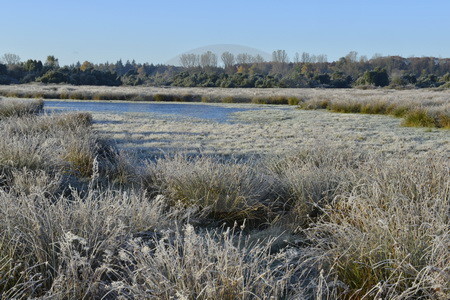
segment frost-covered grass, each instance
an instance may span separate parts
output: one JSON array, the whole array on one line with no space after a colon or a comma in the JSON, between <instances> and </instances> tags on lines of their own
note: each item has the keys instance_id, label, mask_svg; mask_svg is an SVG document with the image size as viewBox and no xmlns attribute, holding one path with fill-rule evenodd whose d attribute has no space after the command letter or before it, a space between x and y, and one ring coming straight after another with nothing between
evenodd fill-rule
<instances>
[{"instance_id":1,"label":"frost-covered grass","mask_svg":"<svg viewBox=\"0 0 450 300\"><path fill-rule=\"evenodd\" d=\"M19 117L24 115L35 114L43 111L44 102L42 100L38 101L8 101L0 98L0 120L10 117L15 116Z\"/></svg>"},{"instance_id":2,"label":"frost-covered grass","mask_svg":"<svg viewBox=\"0 0 450 300\"><path fill-rule=\"evenodd\" d=\"M403 126L450 128L450 91L434 89L404 90L380 89L367 90L351 89L252 89L239 88L235 89L213 88L145 87L111 87L89 86L51 85L28 84L21 85L0 86L0 95L19 98L71 99L76 100L120 100L143 101L194 102L229 103L284 104L294 105L306 109L328 109L335 112L348 113L385 114L405 118Z\"/></svg>"},{"instance_id":3,"label":"frost-covered grass","mask_svg":"<svg viewBox=\"0 0 450 300\"><path fill-rule=\"evenodd\" d=\"M323 144L333 149L356 148L383 153L388 155L396 153L408 156L416 156L434 150L450 154L449 133L444 129L429 129L402 127L400 119L379 115L347 114L336 114L321 110L297 110L293 108L285 110L266 108L259 110L251 110L234 114L231 122L223 123L162 116L144 113L94 114L96 122L94 126L102 136L112 137L120 148L133 150L143 157L150 155L158 156L176 151L183 151L191 155L214 155L231 156L264 155L270 153L288 153L303 148L308 148ZM227 106L230 104L219 104Z\"/></svg>"},{"instance_id":4,"label":"frost-covered grass","mask_svg":"<svg viewBox=\"0 0 450 300\"><path fill-rule=\"evenodd\" d=\"M79 299L428 299L448 299L450 295L450 234L449 229L450 189L447 131L397 127L399 120L379 116L357 115L338 115L317 111L273 111L240 113L237 123L224 124L155 119L143 131L145 116L132 118L128 115L108 121L109 116L81 114L46 115L35 111L19 116L10 116L0 120L0 298ZM180 153L170 139L164 156L133 155L134 149L125 147L125 140L137 132L144 136L172 132L177 128L182 133L193 127L202 134L223 134L222 143L244 144L240 153L221 153L218 142L206 139L209 151ZM373 149L374 132L386 128L380 135L398 131L398 136L411 135L394 146L385 144ZM320 124L319 129L310 132L310 140L300 134L305 142L295 145L291 136ZM110 138L120 126L126 133L118 151ZM242 142L248 139L256 147L258 141L269 144L254 152ZM366 137L353 142L343 137L353 130ZM314 137L322 143L312 143Z\"/></svg>"}]
</instances>

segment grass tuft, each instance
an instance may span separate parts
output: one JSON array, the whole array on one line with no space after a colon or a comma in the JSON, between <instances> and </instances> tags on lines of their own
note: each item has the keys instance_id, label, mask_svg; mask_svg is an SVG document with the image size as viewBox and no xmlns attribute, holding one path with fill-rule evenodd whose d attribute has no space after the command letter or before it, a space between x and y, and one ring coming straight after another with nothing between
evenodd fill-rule
<instances>
[{"instance_id":1,"label":"grass tuft","mask_svg":"<svg viewBox=\"0 0 450 300\"><path fill-rule=\"evenodd\" d=\"M380 163L373 161L360 171L365 175L350 193L339 195L327 210L323 219L313 224L306 232L308 236L318 246L315 258L328 266L330 279L335 277L345 285L337 287L344 299L378 298L399 299L410 298L445 299L450 293L447 285L450 262L450 254L447 249L448 243L448 212L450 208L448 182L448 166L440 159L423 161L415 165L407 164L403 161Z\"/></svg>"},{"instance_id":2,"label":"grass tuft","mask_svg":"<svg viewBox=\"0 0 450 300\"><path fill-rule=\"evenodd\" d=\"M405 115L404 120L402 124L403 126L412 127L440 127L439 121L426 110L424 109L415 109L411 111L410 111Z\"/></svg>"},{"instance_id":3,"label":"grass tuft","mask_svg":"<svg viewBox=\"0 0 450 300\"><path fill-rule=\"evenodd\" d=\"M0 120L5 118L14 117L19 117L29 115L33 115L41 113L43 110L44 104L43 100L25 101L16 101L0 99Z\"/></svg>"},{"instance_id":4,"label":"grass tuft","mask_svg":"<svg viewBox=\"0 0 450 300\"><path fill-rule=\"evenodd\" d=\"M241 222L245 219L252 219L259 218L266 209L265 201L269 196L271 189L271 181L263 174L259 174L251 165L236 163L231 164L218 162L211 158L190 159L182 156L163 159L148 165L148 171L152 189L170 199L173 204L180 204L185 207L194 207L199 209L201 213L212 219L230 221L237 221Z\"/></svg>"},{"instance_id":5,"label":"grass tuft","mask_svg":"<svg viewBox=\"0 0 450 300\"><path fill-rule=\"evenodd\" d=\"M269 97L256 97L252 98L251 102L257 104L268 104L283 105L287 105L289 104L289 100L288 97L282 96L273 96Z\"/></svg>"}]
</instances>

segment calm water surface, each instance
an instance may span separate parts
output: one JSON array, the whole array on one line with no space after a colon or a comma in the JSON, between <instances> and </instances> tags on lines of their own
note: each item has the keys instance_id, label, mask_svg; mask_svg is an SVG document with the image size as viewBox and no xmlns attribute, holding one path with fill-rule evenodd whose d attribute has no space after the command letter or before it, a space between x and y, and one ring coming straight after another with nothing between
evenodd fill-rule
<instances>
[{"instance_id":1,"label":"calm water surface","mask_svg":"<svg viewBox=\"0 0 450 300\"><path fill-rule=\"evenodd\" d=\"M141 103L119 102L72 101L45 101L45 109L49 111L75 111L98 112L116 113L133 112L143 112L154 113L164 115L171 115L183 117L197 118L219 122L227 122L231 120L231 114L237 112L252 110L258 110L261 108L245 108L227 107L203 104L175 103Z\"/></svg>"}]
</instances>

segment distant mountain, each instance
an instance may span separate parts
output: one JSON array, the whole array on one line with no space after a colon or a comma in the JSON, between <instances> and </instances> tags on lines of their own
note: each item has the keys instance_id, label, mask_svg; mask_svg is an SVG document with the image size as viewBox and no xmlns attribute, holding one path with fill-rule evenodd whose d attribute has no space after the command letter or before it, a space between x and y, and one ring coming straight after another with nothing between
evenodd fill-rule
<instances>
[{"instance_id":1,"label":"distant mountain","mask_svg":"<svg viewBox=\"0 0 450 300\"><path fill-rule=\"evenodd\" d=\"M264 58L264 60L269 61L271 60L271 56L269 53L253 48L240 45L230 44L217 44L215 45L210 45L193 49L180 54L173 58L167 61L166 64L171 65L180 66L180 56L183 54L196 54L200 55L208 51L215 53L217 55L219 64L221 64L221 58L222 53L227 52L227 51L235 55L245 53L249 54L253 56L257 56L258 54Z\"/></svg>"}]
</instances>

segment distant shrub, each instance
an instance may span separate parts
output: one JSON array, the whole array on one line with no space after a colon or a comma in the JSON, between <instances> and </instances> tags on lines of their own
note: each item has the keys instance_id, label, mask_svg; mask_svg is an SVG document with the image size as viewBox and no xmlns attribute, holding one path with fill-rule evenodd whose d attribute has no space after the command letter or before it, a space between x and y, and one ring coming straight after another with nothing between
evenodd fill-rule
<instances>
[{"instance_id":1,"label":"distant shrub","mask_svg":"<svg viewBox=\"0 0 450 300\"><path fill-rule=\"evenodd\" d=\"M444 83L440 82L439 82L438 78L436 75L432 74L427 74L429 75L421 76L417 81L416 86L420 88L425 88L438 87Z\"/></svg>"},{"instance_id":2,"label":"distant shrub","mask_svg":"<svg viewBox=\"0 0 450 300\"><path fill-rule=\"evenodd\" d=\"M42 76L37 78L36 81L44 83L63 83L68 81L68 77L62 72L58 70L50 70L47 72Z\"/></svg>"},{"instance_id":3,"label":"distant shrub","mask_svg":"<svg viewBox=\"0 0 450 300\"><path fill-rule=\"evenodd\" d=\"M415 75L413 74L406 74L402 76L401 75L401 79L405 82L407 83L405 84L415 84L417 81L417 79Z\"/></svg>"},{"instance_id":4,"label":"distant shrub","mask_svg":"<svg viewBox=\"0 0 450 300\"><path fill-rule=\"evenodd\" d=\"M4 64L0 63L0 75L7 75L7 66Z\"/></svg>"},{"instance_id":5,"label":"distant shrub","mask_svg":"<svg viewBox=\"0 0 450 300\"><path fill-rule=\"evenodd\" d=\"M396 77L392 77L391 82L392 83L388 86L391 88L397 88L402 87L408 84L408 82L401 77L403 76L394 76Z\"/></svg>"},{"instance_id":6,"label":"distant shrub","mask_svg":"<svg viewBox=\"0 0 450 300\"><path fill-rule=\"evenodd\" d=\"M321 84L330 84L331 82L331 76L328 74L320 74L318 75L317 75L313 78L316 80Z\"/></svg>"},{"instance_id":7,"label":"distant shrub","mask_svg":"<svg viewBox=\"0 0 450 300\"><path fill-rule=\"evenodd\" d=\"M440 80L446 82L450 82L450 74L449 72L447 73L446 74L442 76Z\"/></svg>"},{"instance_id":8,"label":"distant shrub","mask_svg":"<svg viewBox=\"0 0 450 300\"><path fill-rule=\"evenodd\" d=\"M368 85L381 86L381 87L390 85L389 84L389 77L387 73L386 69L381 69L377 68L371 71L367 71L357 80L357 84L360 85Z\"/></svg>"}]
</instances>

